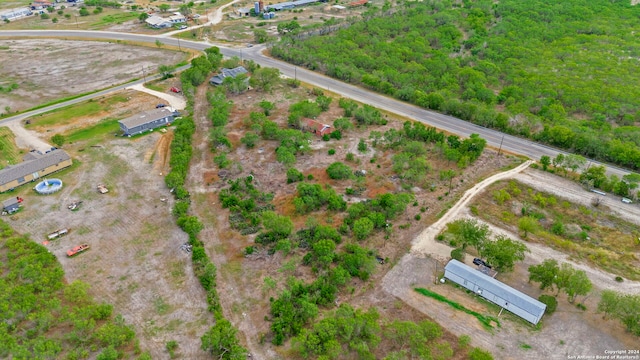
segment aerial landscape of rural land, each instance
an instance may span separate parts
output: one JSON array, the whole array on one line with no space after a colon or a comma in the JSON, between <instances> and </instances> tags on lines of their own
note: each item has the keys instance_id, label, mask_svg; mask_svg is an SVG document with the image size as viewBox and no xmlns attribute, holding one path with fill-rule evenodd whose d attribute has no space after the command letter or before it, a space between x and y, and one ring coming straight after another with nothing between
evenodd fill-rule
<instances>
[{"instance_id":1,"label":"aerial landscape of rural land","mask_svg":"<svg viewBox=\"0 0 640 360\"><path fill-rule=\"evenodd\" d=\"M265 359L633 359L640 360L640 6L636 0L425 0L417 1L329 0L0 0L0 359Z\"/></svg>"}]
</instances>

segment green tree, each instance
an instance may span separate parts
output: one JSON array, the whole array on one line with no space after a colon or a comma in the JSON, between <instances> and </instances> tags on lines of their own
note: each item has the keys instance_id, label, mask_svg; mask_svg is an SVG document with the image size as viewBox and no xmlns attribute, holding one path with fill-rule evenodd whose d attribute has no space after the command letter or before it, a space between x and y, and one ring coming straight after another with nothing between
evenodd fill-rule
<instances>
[{"instance_id":1,"label":"green tree","mask_svg":"<svg viewBox=\"0 0 640 360\"><path fill-rule=\"evenodd\" d=\"M176 65L163 65L165 64L158 66L158 70L162 76L163 79L167 79L173 77L173 73L174 73L176 69Z\"/></svg>"},{"instance_id":2,"label":"green tree","mask_svg":"<svg viewBox=\"0 0 640 360\"><path fill-rule=\"evenodd\" d=\"M545 155L544 155L540 158L540 162L542 166L544 171L547 171L550 164L551 164L551 160L549 156Z\"/></svg>"},{"instance_id":3,"label":"green tree","mask_svg":"<svg viewBox=\"0 0 640 360\"><path fill-rule=\"evenodd\" d=\"M521 218L520 218L518 222L518 226L519 230L523 232L523 237L526 239L530 233L534 233L538 230L539 226L538 221L537 219L529 216L525 216Z\"/></svg>"},{"instance_id":4,"label":"green tree","mask_svg":"<svg viewBox=\"0 0 640 360\"><path fill-rule=\"evenodd\" d=\"M469 360L493 360L493 357L490 352L484 350L477 347L476 347L469 351Z\"/></svg>"},{"instance_id":5,"label":"green tree","mask_svg":"<svg viewBox=\"0 0 640 360\"><path fill-rule=\"evenodd\" d=\"M601 299L598 305L598 311L602 312L606 315L619 320L625 325L627 330L636 336L640 336L640 295L633 295L623 294L610 290L604 290L601 295Z\"/></svg>"},{"instance_id":6,"label":"green tree","mask_svg":"<svg viewBox=\"0 0 640 360\"><path fill-rule=\"evenodd\" d=\"M252 75L250 79L250 85L256 89L256 90L269 92L275 86L280 82L280 73L279 69L267 67L263 67L256 70Z\"/></svg>"},{"instance_id":7,"label":"green tree","mask_svg":"<svg viewBox=\"0 0 640 360\"><path fill-rule=\"evenodd\" d=\"M294 168L289 168L287 171L287 184L292 183L304 180L304 176L301 172Z\"/></svg>"},{"instance_id":8,"label":"green tree","mask_svg":"<svg viewBox=\"0 0 640 360\"><path fill-rule=\"evenodd\" d=\"M374 229L374 223L370 219L365 217L366 218L361 218L355 221L353 227L354 236L359 240L366 239Z\"/></svg>"},{"instance_id":9,"label":"green tree","mask_svg":"<svg viewBox=\"0 0 640 360\"><path fill-rule=\"evenodd\" d=\"M198 234L204 227L203 225L196 216L183 216L177 220L177 224L189 235L194 236Z\"/></svg>"},{"instance_id":10,"label":"green tree","mask_svg":"<svg viewBox=\"0 0 640 360\"><path fill-rule=\"evenodd\" d=\"M258 105L263 109L264 115L269 116L271 112L271 111L275 109L275 104L266 100L261 100Z\"/></svg>"},{"instance_id":11,"label":"green tree","mask_svg":"<svg viewBox=\"0 0 640 360\"><path fill-rule=\"evenodd\" d=\"M255 29L254 32L254 41L259 44L261 44L267 42L269 38L267 31L263 29Z\"/></svg>"},{"instance_id":12,"label":"green tree","mask_svg":"<svg viewBox=\"0 0 640 360\"><path fill-rule=\"evenodd\" d=\"M596 188L601 188L603 184L607 181L606 170L605 166L591 166L585 171L580 175L580 182L587 183Z\"/></svg>"},{"instance_id":13,"label":"green tree","mask_svg":"<svg viewBox=\"0 0 640 360\"><path fill-rule=\"evenodd\" d=\"M262 221L264 226L266 230L272 232L276 234L280 237L286 237L290 235L293 229L293 224L290 218L286 216L282 216L272 211L266 211L262 213Z\"/></svg>"},{"instance_id":14,"label":"green tree","mask_svg":"<svg viewBox=\"0 0 640 360\"><path fill-rule=\"evenodd\" d=\"M489 263L497 267L502 272L512 271L514 266L515 262L524 260L526 251L528 252L526 245L508 238L504 235L500 235L493 241L485 241L483 253Z\"/></svg>"},{"instance_id":15,"label":"green tree","mask_svg":"<svg viewBox=\"0 0 640 360\"><path fill-rule=\"evenodd\" d=\"M138 18L140 21L141 22L145 22L145 20L149 18L149 14L145 12L142 12L138 17Z\"/></svg>"},{"instance_id":16,"label":"green tree","mask_svg":"<svg viewBox=\"0 0 640 360\"><path fill-rule=\"evenodd\" d=\"M167 12L171 7L169 4L161 3L163 4L158 5L159 10L163 13Z\"/></svg>"},{"instance_id":17,"label":"green tree","mask_svg":"<svg viewBox=\"0 0 640 360\"><path fill-rule=\"evenodd\" d=\"M570 264L563 263L558 272L556 279L556 283L559 289L562 288L568 296L570 304L574 302L577 295L585 295L592 290L592 284L587 276L585 271L574 269Z\"/></svg>"},{"instance_id":18,"label":"green tree","mask_svg":"<svg viewBox=\"0 0 640 360\"><path fill-rule=\"evenodd\" d=\"M245 360L248 352L239 343L237 336L237 331L228 320L220 317L216 319L216 324L209 329L201 338L201 349L208 352L214 357L221 360Z\"/></svg>"},{"instance_id":19,"label":"green tree","mask_svg":"<svg viewBox=\"0 0 640 360\"><path fill-rule=\"evenodd\" d=\"M341 162L333 162L326 170L328 176L332 179L340 180L344 179L348 179L352 177L352 172L351 168L347 165Z\"/></svg>"},{"instance_id":20,"label":"green tree","mask_svg":"<svg viewBox=\"0 0 640 360\"><path fill-rule=\"evenodd\" d=\"M242 143L249 148L253 148L260 138L256 133L252 132L247 132L244 137L241 138L241 143Z\"/></svg>"},{"instance_id":21,"label":"green tree","mask_svg":"<svg viewBox=\"0 0 640 360\"><path fill-rule=\"evenodd\" d=\"M66 140L65 136L64 136L60 134L56 134L51 137L51 142L55 144L58 147L62 147Z\"/></svg>"},{"instance_id":22,"label":"green tree","mask_svg":"<svg viewBox=\"0 0 640 360\"><path fill-rule=\"evenodd\" d=\"M529 281L534 281L540 283L540 289L544 290L549 287L552 288L555 283L555 280L558 274L559 270L558 262L553 259L545 259L541 264L528 267L529 275Z\"/></svg>"}]
</instances>

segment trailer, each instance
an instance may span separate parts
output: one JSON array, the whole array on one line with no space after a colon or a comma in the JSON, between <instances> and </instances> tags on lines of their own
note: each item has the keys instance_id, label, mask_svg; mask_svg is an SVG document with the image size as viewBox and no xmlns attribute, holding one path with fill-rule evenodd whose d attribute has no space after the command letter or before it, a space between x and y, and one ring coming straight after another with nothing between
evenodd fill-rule
<instances>
[{"instance_id":1,"label":"trailer","mask_svg":"<svg viewBox=\"0 0 640 360\"><path fill-rule=\"evenodd\" d=\"M47 237L49 240L53 240L63 236L69 233L69 229L65 228L53 232L47 235Z\"/></svg>"},{"instance_id":2,"label":"trailer","mask_svg":"<svg viewBox=\"0 0 640 360\"><path fill-rule=\"evenodd\" d=\"M91 247L87 244L83 244L78 246L77 246L67 251L67 255L68 257L72 257L89 249Z\"/></svg>"}]
</instances>

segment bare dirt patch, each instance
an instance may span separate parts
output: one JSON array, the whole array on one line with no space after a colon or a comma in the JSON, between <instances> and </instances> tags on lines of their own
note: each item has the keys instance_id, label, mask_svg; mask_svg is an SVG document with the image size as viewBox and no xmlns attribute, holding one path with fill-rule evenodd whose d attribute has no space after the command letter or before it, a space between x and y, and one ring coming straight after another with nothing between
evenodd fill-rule
<instances>
[{"instance_id":1,"label":"bare dirt patch","mask_svg":"<svg viewBox=\"0 0 640 360\"><path fill-rule=\"evenodd\" d=\"M127 82L133 79L143 77L143 67L147 74L154 73L160 64L174 64L184 59L184 54L166 49L126 45L110 42L74 41L47 39L45 40L0 40L0 85L5 86L15 83L20 86L11 92L0 97L0 112L6 112L7 105L12 112L28 109L52 100L84 93Z\"/></svg>"}]
</instances>

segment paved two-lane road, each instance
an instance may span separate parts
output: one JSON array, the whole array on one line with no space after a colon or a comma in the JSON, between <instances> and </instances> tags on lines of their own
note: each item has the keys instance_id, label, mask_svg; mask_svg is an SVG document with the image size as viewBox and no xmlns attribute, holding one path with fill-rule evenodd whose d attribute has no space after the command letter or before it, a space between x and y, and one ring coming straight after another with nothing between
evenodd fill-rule
<instances>
[{"instance_id":1,"label":"paved two-lane road","mask_svg":"<svg viewBox=\"0 0 640 360\"><path fill-rule=\"evenodd\" d=\"M546 146L480 126L449 116L430 111L327 77L323 75L276 60L262 54L263 46L257 46L250 48L230 48L214 44L182 40L149 35L99 31L51 30L18 30L14 31L0 31L0 39L6 38L33 37L53 37L67 39L99 39L154 43L158 40L167 45L203 50L214 45L219 47L224 55L230 57L237 56L245 60L252 60L263 66L278 68L282 74L338 94L389 112L394 113L467 138L471 133L477 133L487 141L489 145L497 148L501 146L504 151L524 155L535 160L544 155L554 157L561 151ZM608 173L620 176L628 174L626 170L606 164ZM2 121L12 121L22 117L8 118ZM590 163L600 164L594 160ZM41 111L47 111L52 109L48 108ZM90 96L96 96L102 93L98 93ZM83 97L76 101L87 99ZM56 106L63 106L67 103Z\"/></svg>"}]
</instances>

